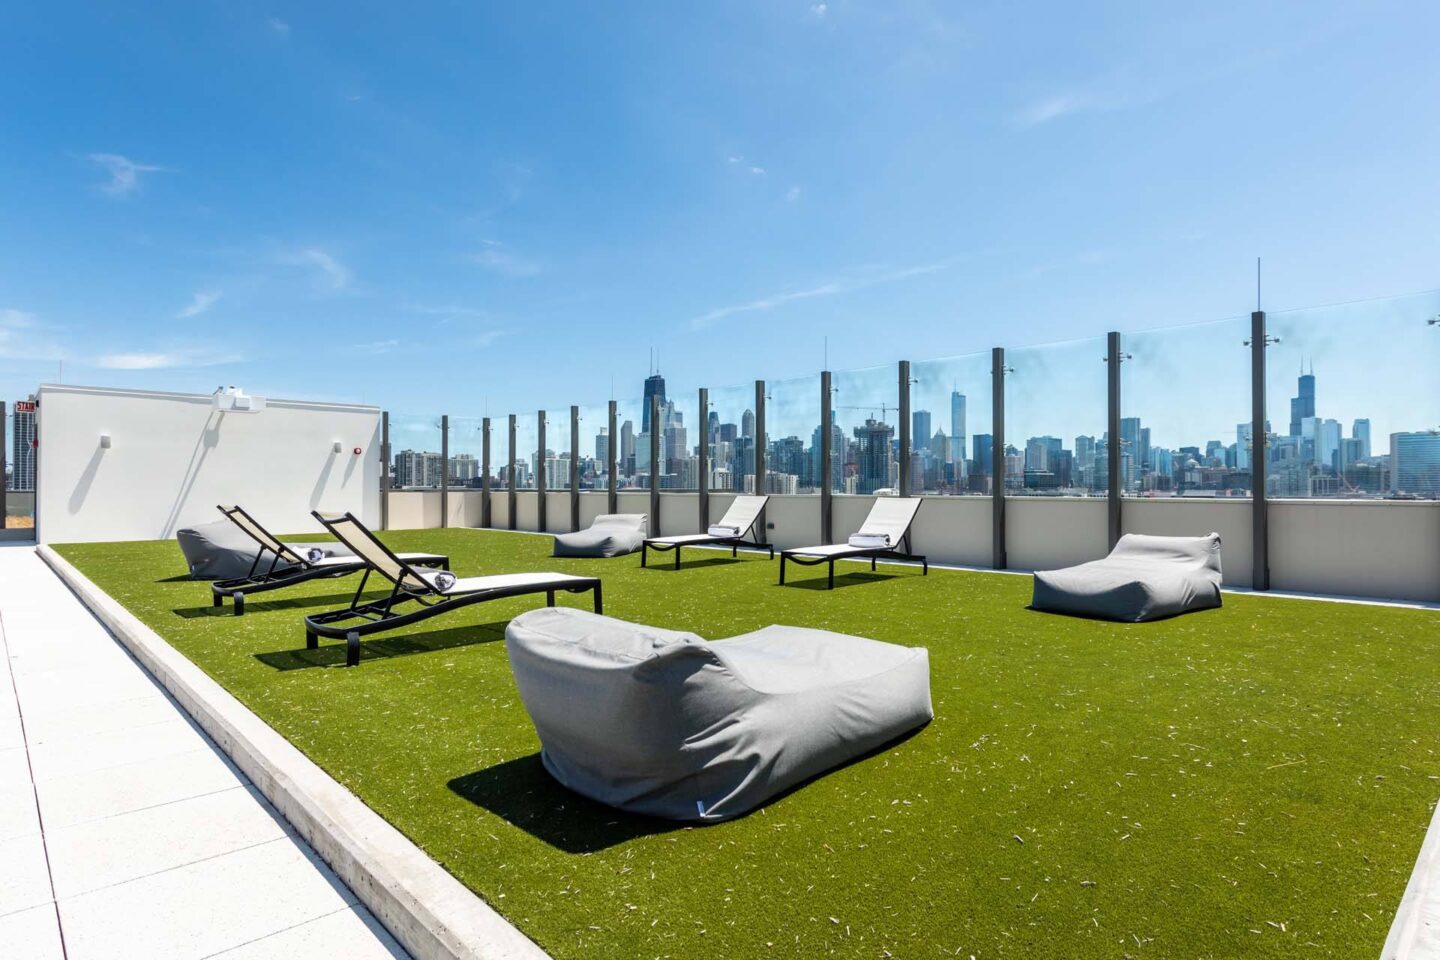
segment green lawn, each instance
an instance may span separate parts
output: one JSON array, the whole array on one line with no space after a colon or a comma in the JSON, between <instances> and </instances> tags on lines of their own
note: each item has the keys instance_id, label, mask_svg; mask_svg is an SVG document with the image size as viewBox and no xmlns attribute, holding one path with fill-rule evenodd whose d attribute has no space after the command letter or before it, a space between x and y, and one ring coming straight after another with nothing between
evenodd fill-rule
<instances>
[{"instance_id":1,"label":"green lawn","mask_svg":"<svg viewBox=\"0 0 1440 960\"><path fill-rule=\"evenodd\" d=\"M1029 577L850 565L833 592L822 591L824 567L796 571L794 586L776 586L777 562L694 550L682 570L640 568L638 556L599 561L551 560L549 538L489 531L437 530L387 534L394 548L448 553L459 575L549 569L603 576L607 614L720 639L776 622L827 628L930 649L935 721L905 742L813 782L739 821L692 829L626 815L571 795L548 777L506 663L503 623L537 598L478 605L424 624L409 635L366 641L361 667L343 670L343 642L305 651L301 614L345 603L355 578L250 599L243 619L211 610L208 585L185 580L178 547L167 542L59 546L65 556L554 955L565 960L724 957L988 958L1376 956L1386 935L1440 788L1440 613L1227 594L1224 608L1148 625L1115 625L1028 612Z\"/></svg>"}]
</instances>

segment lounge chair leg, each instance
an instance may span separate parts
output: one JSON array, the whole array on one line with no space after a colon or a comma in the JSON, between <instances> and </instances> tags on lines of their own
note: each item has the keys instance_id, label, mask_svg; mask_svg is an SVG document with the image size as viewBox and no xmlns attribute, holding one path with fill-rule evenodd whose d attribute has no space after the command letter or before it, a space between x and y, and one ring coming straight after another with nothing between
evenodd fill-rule
<instances>
[{"instance_id":1,"label":"lounge chair leg","mask_svg":"<svg viewBox=\"0 0 1440 960\"><path fill-rule=\"evenodd\" d=\"M928 576L928 560L922 557L922 576Z\"/></svg>"},{"instance_id":2,"label":"lounge chair leg","mask_svg":"<svg viewBox=\"0 0 1440 960\"><path fill-rule=\"evenodd\" d=\"M674 556L674 569L679 571L681 560L681 549L678 543L674 549L675 558Z\"/></svg>"},{"instance_id":3,"label":"lounge chair leg","mask_svg":"<svg viewBox=\"0 0 1440 960\"><path fill-rule=\"evenodd\" d=\"M593 610L595 614L603 614L603 604L602 599L601 584L597 582L594 587L592 592L593 596Z\"/></svg>"},{"instance_id":4,"label":"lounge chair leg","mask_svg":"<svg viewBox=\"0 0 1440 960\"><path fill-rule=\"evenodd\" d=\"M642 568L647 567L648 550L648 546L642 541Z\"/></svg>"},{"instance_id":5,"label":"lounge chair leg","mask_svg":"<svg viewBox=\"0 0 1440 960\"><path fill-rule=\"evenodd\" d=\"M873 573L876 569L876 558L872 556L871 559L871 569Z\"/></svg>"},{"instance_id":6,"label":"lounge chair leg","mask_svg":"<svg viewBox=\"0 0 1440 960\"><path fill-rule=\"evenodd\" d=\"M834 561L830 560L828 564L828 582L827 589L833 590L834 582Z\"/></svg>"},{"instance_id":7,"label":"lounge chair leg","mask_svg":"<svg viewBox=\"0 0 1440 960\"><path fill-rule=\"evenodd\" d=\"M318 648L318 636L314 633L307 630L306 635L306 649L314 649Z\"/></svg>"},{"instance_id":8,"label":"lounge chair leg","mask_svg":"<svg viewBox=\"0 0 1440 960\"><path fill-rule=\"evenodd\" d=\"M555 594L554 590L546 590L546 603L547 607L553 607L555 604Z\"/></svg>"},{"instance_id":9,"label":"lounge chair leg","mask_svg":"<svg viewBox=\"0 0 1440 960\"><path fill-rule=\"evenodd\" d=\"M732 544L732 559L738 558L738 547Z\"/></svg>"},{"instance_id":10,"label":"lounge chair leg","mask_svg":"<svg viewBox=\"0 0 1440 960\"><path fill-rule=\"evenodd\" d=\"M213 608L219 608L223 607L223 595L218 593L212 593Z\"/></svg>"},{"instance_id":11,"label":"lounge chair leg","mask_svg":"<svg viewBox=\"0 0 1440 960\"><path fill-rule=\"evenodd\" d=\"M779 584L783 586L785 582L786 557L782 552L780 563Z\"/></svg>"},{"instance_id":12,"label":"lounge chair leg","mask_svg":"<svg viewBox=\"0 0 1440 960\"><path fill-rule=\"evenodd\" d=\"M772 545L769 549L769 559L773 561L775 557L775 553Z\"/></svg>"},{"instance_id":13,"label":"lounge chair leg","mask_svg":"<svg viewBox=\"0 0 1440 960\"><path fill-rule=\"evenodd\" d=\"M346 640L347 645L346 652L346 666L351 667L358 666L360 658L360 641L358 632L352 631L347 633Z\"/></svg>"},{"instance_id":14,"label":"lounge chair leg","mask_svg":"<svg viewBox=\"0 0 1440 960\"><path fill-rule=\"evenodd\" d=\"M244 614L244 595L242 591L235 591L232 596L234 607L234 613L237 617Z\"/></svg>"}]
</instances>

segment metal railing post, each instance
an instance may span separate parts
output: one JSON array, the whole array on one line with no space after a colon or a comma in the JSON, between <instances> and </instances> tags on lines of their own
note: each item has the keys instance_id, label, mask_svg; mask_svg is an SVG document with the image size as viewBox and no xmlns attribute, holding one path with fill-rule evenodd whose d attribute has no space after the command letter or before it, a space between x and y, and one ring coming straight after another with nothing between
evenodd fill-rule
<instances>
[{"instance_id":1,"label":"metal railing post","mask_svg":"<svg viewBox=\"0 0 1440 960\"><path fill-rule=\"evenodd\" d=\"M618 482L617 471L619 438L617 432L617 401L611 399L608 404L608 433L606 470L607 474L607 512L613 514L618 512Z\"/></svg>"},{"instance_id":2,"label":"metal railing post","mask_svg":"<svg viewBox=\"0 0 1440 960\"><path fill-rule=\"evenodd\" d=\"M492 527L492 517L491 494L492 485L491 470L491 419L485 416L482 420L482 464L481 487L481 526L487 528Z\"/></svg>"},{"instance_id":3,"label":"metal railing post","mask_svg":"<svg viewBox=\"0 0 1440 960\"><path fill-rule=\"evenodd\" d=\"M547 490L546 461L546 418L544 410L539 410L537 416L538 436L536 458L537 522L538 532L544 533L547 528L546 494Z\"/></svg>"},{"instance_id":4,"label":"metal railing post","mask_svg":"<svg viewBox=\"0 0 1440 960\"><path fill-rule=\"evenodd\" d=\"M579 465L580 438L579 427L580 419L578 405L572 405L570 409L570 440L571 444L570 473L570 528L572 532L579 529L580 504L579 493L580 470Z\"/></svg>"},{"instance_id":5,"label":"metal railing post","mask_svg":"<svg viewBox=\"0 0 1440 960\"><path fill-rule=\"evenodd\" d=\"M382 412L381 423L381 429L380 458L381 462L380 499L380 529L389 530L389 503L392 478L391 473L390 441L389 436L389 411Z\"/></svg>"},{"instance_id":6,"label":"metal railing post","mask_svg":"<svg viewBox=\"0 0 1440 960\"><path fill-rule=\"evenodd\" d=\"M649 433L650 479L650 505L649 526L651 536L659 536L661 532L659 483L663 471L660 461L661 443L660 404L658 395L652 395L650 399L650 429Z\"/></svg>"},{"instance_id":7,"label":"metal railing post","mask_svg":"<svg viewBox=\"0 0 1440 960\"><path fill-rule=\"evenodd\" d=\"M709 412L708 389L703 387L698 390L700 442L698 446L697 480L698 530L703 533L709 525Z\"/></svg>"},{"instance_id":8,"label":"metal railing post","mask_svg":"<svg viewBox=\"0 0 1440 960\"><path fill-rule=\"evenodd\" d=\"M1107 528L1109 548L1113 550L1121 535L1123 439L1121 435L1121 334L1113 331L1108 334L1106 363L1108 367L1107 429L1108 433L1107 452L1108 477L1107 492Z\"/></svg>"},{"instance_id":9,"label":"metal railing post","mask_svg":"<svg viewBox=\"0 0 1440 960\"><path fill-rule=\"evenodd\" d=\"M827 545L831 544L832 491L833 419L832 376L829 370L821 372L821 436L820 473L821 543Z\"/></svg>"},{"instance_id":10,"label":"metal railing post","mask_svg":"<svg viewBox=\"0 0 1440 960\"><path fill-rule=\"evenodd\" d=\"M517 529L516 515L517 511L516 454L517 436L517 419L515 414L510 414L508 418L508 451L507 484L508 511L507 528L511 530Z\"/></svg>"},{"instance_id":11,"label":"metal railing post","mask_svg":"<svg viewBox=\"0 0 1440 960\"><path fill-rule=\"evenodd\" d=\"M912 432L910 361L902 361L898 363L899 381L899 441L898 492L900 497L909 497L911 493L911 449L913 441Z\"/></svg>"},{"instance_id":12,"label":"metal railing post","mask_svg":"<svg viewBox=\"0 0 1440 960\"><path fill-rule=\"evenodd\" d=\"M767 452L766 431L766 399L765 382L758 379L755 383L755 398L754 423L755 435L752 439L753 449L754 487L753 494L759 496L766 496L766 456ZM763 508L755 524L758 537L761 543L768 541L766 515ZM742 488L736 493L743 493L743 476L741 482Z\"/></svg>"},{"instance_id":13,"label":"metal railing post","mask_svg":"<svg viewBox=\"0 0 1440 960\"><path fill-rule=\"evenodd\" d=\"M1006 370L1004 348L997 348L992 351L992 564L995 569L1007 569L1005 498L1005 391L1005 376Z\"/></svg>"},{"instance_id":14,"label":"metal railing post","mask_svg":"<svg viewBox=\"0 0 1440 960\"><path fill-rule=\"evenodd\" d=\"M448 415L441 416L441 528L448 528L448 504L450 469L448 450L449 432L449 422Z\"/></svg>"},{"instance_id":15,"label":"metal railing post","mask_svg":"<svg viewBox=\"0 0 1440 960\"><path fill-rule=\"evenodd\" d=\"M1270 574L1268 564L1268 438L1265 389L1266 377L1266 349L1271 341L1267 334L1266 315L1262 309L1251 314L1252 329L1249 344L1251 352L1252 404L1251 442L1252 498L1253 590L1270 590Z\"/></svg>"}]
</instances>

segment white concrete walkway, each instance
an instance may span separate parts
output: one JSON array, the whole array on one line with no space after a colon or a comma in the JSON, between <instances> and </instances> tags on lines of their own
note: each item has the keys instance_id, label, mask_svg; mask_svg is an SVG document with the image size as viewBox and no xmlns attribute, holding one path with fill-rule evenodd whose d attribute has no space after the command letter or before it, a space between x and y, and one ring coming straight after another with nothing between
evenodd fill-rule
<instances>
[{"instance_id":1,"label":"white concrete walkway","mask_svg":"<svg viewBox=\"0 0 1440 960\"><path fill-rule=\"evenodd\" d=\"M397 958L406 954L218 749L72 595L28 545L2 545L0 554L0 754L0 954L9 960L149 958Z\"/></svg>"}]
</instances>

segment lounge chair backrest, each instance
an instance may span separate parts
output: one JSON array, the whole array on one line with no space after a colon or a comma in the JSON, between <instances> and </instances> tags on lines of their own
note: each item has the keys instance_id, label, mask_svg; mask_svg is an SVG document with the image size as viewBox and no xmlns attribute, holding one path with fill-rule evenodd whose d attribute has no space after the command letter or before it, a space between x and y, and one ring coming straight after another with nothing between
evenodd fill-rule
<instances>
[{"instance_id":1,"label":"lounge chair backrest","mask_svg":"<svg viewBox=\"0 0 1440 960\"><path fill-rule=\"evenodd\" d=\"M739 530L740 537L746 535L757 521L768 500L768 496L736 496L717 525L734 527Z\"/></svg>"},{"instance_id":2,"label":"lounge chair backrest","mask_svg":"<svg viewBox=\"0 0 1440 960\"><path fill-rule=\"evenodd\" d=\"M882 496L877 498L869 513L857 533L861 535L888 535L891 546L898 546L909 530L923 499L919 497L896 497Z\"/></svg>"},{"instance_id":3,"label":"lounge chair backrest","mask_svg":"<svg viewBox=\"0 0 1440 960\"><path fill-rule=\"evenodd\" d=\"M220 512L265 549L292 563L303 563L308 562L293 550L273 536L238 505L227 508L221 504L218 508Z\"/></svg>"},{"instance_id":4,"label":"lounge chair backrest","mask_svg":"<svg viewBox=\"0 0 1440 960\"><path fill-rule=\"evenodd\" d=\"M1221 544L1220 535L1213 532L1205 536L1164 536L1137 534L1124 534L1109 555L1108 559L1123 559L1157 563L1172 563L1221 572Z\"/></svg>"},{"instance_id":5,"label":"lounge chair backrest","mask_svg":"<svg viewBox=\"0 0 1440 960\"><path fill-rule=\"evenodd\" d=\"M347 546L373 570L403 589L415 593L439 593L432 584L424 578L412 567L389 550L375 535L350 513L337 517L328 518L317 512L312 514L338 539Z\"/></svg>"},{"instance_id":6,"label":"lounge chair backrest","mask_svg":"<svg viewBox=\"0 0 1440 960\"><path fill-rule=\"evenodd\" d=\"M605 514L597 515L593 522L592 527L612 526L644 534L647 528L648 516L643 514Z\"/></svg>"}]
</instances>

